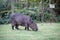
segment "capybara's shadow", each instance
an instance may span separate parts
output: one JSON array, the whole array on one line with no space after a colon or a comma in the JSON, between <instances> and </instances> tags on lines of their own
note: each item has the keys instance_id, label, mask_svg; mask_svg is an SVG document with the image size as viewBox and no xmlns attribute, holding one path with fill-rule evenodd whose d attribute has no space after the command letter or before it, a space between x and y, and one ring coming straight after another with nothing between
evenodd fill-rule
<instances>
[{"instance_id":1,"label":"capybara's shadow","mask_svg":"<svg viewBox=\"0 0 60 40\"><path fill-rule=\"evenodd\" d=\"M31 31L33 30L28 30L22 29L18 29L18 31Z\"/></svg>"}]
</instances>

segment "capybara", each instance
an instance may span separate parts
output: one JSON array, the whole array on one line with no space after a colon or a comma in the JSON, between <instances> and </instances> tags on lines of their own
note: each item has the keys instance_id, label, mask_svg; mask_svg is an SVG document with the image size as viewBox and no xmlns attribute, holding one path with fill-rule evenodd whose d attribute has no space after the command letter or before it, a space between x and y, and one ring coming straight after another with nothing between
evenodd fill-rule
<instances>
[{"instance_id":1,"label":"capybara","mask_svg":"<svg viewBox=\"0 0 60 40\"><path fill-rule=\"evenodd\" d=\"M13 31L15 26L16 29L20 29L18 28L19 24L20 26L24 26L25 28L25 30L29 30L30 27L33 31L38 31L38 29L37 24L33 21L31 17L20 13L13 13L10 18L10 22L12 26Z\"/></svg>"}]
</instances>

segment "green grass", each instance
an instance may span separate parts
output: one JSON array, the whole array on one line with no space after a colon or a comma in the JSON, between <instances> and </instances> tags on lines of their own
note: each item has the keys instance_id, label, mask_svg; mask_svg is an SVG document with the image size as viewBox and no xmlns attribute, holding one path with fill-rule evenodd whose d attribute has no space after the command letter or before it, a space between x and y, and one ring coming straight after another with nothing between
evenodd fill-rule
<instances>
[{"instance_id":1,"label":"green grass","mask_svg":"<svg viewBox=\"0 0 60 40\"><path fill-rule=\"evenodd\" d=\"M11 29L11 25L10 24L0 25L0 40L60 40L60 23L37 23L38 27L39 30L37 32L33 31L28 31L23 29L25 28L20 26L18 27L22 30L15 30L17 29L13 30Z\"/></svg>"}]
</instances>

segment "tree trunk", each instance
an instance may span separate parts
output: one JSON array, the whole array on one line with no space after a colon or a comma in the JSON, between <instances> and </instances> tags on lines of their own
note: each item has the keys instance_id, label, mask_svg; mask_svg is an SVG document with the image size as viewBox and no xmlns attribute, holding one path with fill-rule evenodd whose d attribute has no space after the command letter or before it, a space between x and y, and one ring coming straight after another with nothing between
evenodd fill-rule
<instances>
[{"instance_id":1,"label":"tree trunk","mask_svg":"<svg viewBox=\"0 0 60 40\"><path fill-rule=\"evenodd\" d=\"M11 12L14 13L14 0L11 0Z\"/></svg>"},{"instance_id":2,"label":"tree trunk","mask_svg":"<svg viewBox=\"0 0 60 40\"><path fill-rule=\"evenodd\" d=\"M42 5L41 3L42 6L41 13L42 11L41 16L41 22L44 22L44 8L43 1L41 0Z\"/></svg>"},{"instance_id":3,"label":"tree trunk","mask_svg":"<svg viewBox=\"0 0 60 40\"><path fill-rule=\"evenodd\" d=\"M29 8L29 0L26 0L25 7L25 8Z\"/></svg>"}]
</instances>

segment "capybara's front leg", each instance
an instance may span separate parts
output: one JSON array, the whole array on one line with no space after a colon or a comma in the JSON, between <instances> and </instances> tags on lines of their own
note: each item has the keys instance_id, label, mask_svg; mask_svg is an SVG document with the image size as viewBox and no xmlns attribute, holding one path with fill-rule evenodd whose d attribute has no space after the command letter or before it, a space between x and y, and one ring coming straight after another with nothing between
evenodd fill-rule
<instances>
[{"instance_id":1,"label":"capybara's front leg","mask_svg":"<svg viewBox=\"0 0 60 40\"><path fill-rule=\"evenodd\" d=\"M29 30L29 27L25 27L25 30Z\"/></svg>"},{"instance_id":2,"label":"capybara's front leg","mask_svg":"<svg viewBox=\"0 0 60 40\"><path fill-rule=\"evenodd\" d=\"M26 23L25 26L25 30L29 30L29 27Z\"/></svg>"},{"instance_id":3,"label":"capybara's front leg","mask_svg":"<svg viewBox=\"0 0 60 40\"><path fill-rule=\"evenodd\" d=\"M25 30L29 30L29 27L25 27Z\"/></svg>"},{"instance_id":4,"label":"capybara's front leg","mask_svg":"<svg viewBox=\"0 0 60 40\"><path fill-rule=\"evenodd\" d=\"M26 31L26 26L25 29Z\"/></svg>"}]
</instances>

